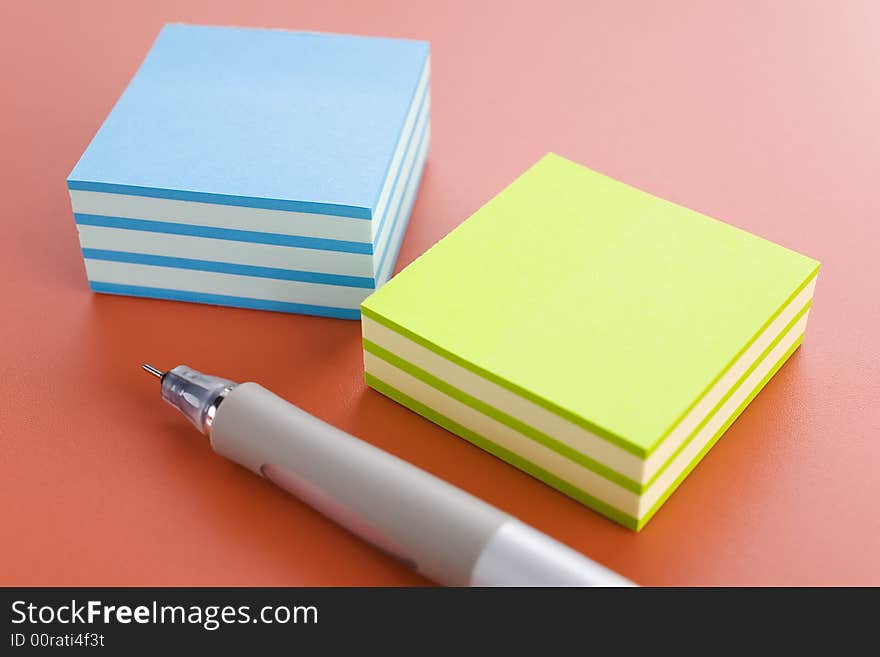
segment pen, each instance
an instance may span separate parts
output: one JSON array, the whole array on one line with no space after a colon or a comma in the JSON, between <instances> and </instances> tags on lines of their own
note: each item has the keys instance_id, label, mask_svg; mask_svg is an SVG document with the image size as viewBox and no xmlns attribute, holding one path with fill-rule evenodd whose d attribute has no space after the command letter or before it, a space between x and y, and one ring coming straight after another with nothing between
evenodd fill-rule
<instances>
[{"instance_id":1,"label":"pen","mask_svg":"<svg viewBox=\"0 0 880 657\"><path fill-rule=\"evenodd\" d=\"M633 586L630 581L559 542L468 493L301 410L254 382L240 384L181 365L165 372L144 363L143 368L160 379L162 398L183 413L209 440L214 451L275 483L361 538L439 584L454 586Z\"/></svg>"}]
</instances>

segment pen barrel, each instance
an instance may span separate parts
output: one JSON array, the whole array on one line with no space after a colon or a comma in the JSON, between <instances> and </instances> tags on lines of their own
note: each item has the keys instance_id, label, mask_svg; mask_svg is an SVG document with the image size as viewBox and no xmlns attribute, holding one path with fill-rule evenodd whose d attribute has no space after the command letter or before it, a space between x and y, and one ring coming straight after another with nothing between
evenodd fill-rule
<instances>
[{"instance_id":1,"label":"pen barrel","mask_svg":"<svg viewBox=\"0 0 880 657\"><path fill-rule=\"evenodd\" d=\"M469 585L474 566L493 534L511 517L475 497L406 462L324 422L289 403L255 383L245 383L233 388L218 408L211 430L211 445L216 452L269 479L367 541L404 562L436 583L457 586Z\"/></svg>"},{"instance_id":2,"label":"pen barrel","mask_svg":"<svg viewBox=\"0 0 880 657\"><path fill-rule=\"evenodd\" d=\"M464 491L400 459L327 424L252 382L232 388L217 409L210 432L212 447L218 453L267 478L365 540L438 583L453 586L605 586L632 585L627 580L564 545Z\"/></svg>"}]
</instances>

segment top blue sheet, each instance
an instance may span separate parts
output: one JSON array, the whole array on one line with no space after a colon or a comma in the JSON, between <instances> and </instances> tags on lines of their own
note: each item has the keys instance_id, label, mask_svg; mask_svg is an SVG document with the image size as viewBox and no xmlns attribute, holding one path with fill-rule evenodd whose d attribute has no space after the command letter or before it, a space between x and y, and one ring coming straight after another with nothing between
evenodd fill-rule
<instances>
[{"instance_id":1,"label":"top blue sheet","mask_svg":"<svg viewBox=\"0 0 880 657\"><path fill-rule=\"evenodd\" d=\"M419 41L286 31L173 24L164 26L146 59L69 176L68 188L371 218L429 53L429 43Z\"/></svg>"}]
</instances>

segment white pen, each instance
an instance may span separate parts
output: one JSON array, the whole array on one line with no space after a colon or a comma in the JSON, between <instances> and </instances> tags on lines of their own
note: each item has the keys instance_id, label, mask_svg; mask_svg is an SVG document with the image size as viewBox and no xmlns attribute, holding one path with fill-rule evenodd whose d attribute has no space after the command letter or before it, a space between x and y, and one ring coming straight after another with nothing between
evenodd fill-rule
<instances>
[{"instance_id":1,"label":"white pen","mask_svg":"<svg viewBox=\"0 0 880 657\"><path fill-rule=\"evenodd\" d=\"M215 452L270 480L364 540L401 561L434 582L450 586L633 586L632 582L557 541L458 488L398 458L321 421L255 383L239 384L180 365L166 372L145 364L142 368L160 378L162 398L182 412L209 440Z\"/></svg>"}]
</instances>

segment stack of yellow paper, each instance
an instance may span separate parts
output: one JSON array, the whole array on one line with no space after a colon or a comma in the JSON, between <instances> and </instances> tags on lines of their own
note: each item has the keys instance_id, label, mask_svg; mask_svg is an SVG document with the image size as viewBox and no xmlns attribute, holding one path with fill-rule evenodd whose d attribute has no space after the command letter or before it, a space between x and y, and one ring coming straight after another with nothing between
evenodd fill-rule
<instances>
[{"instance_id":1,"label":"stack of yellow paper","mask_svg":"<svg viewBox=\"0 0 880 657\"><path fill-rule=\"evenodd\" d=\"M366 378L369 385L457 434L628 527L638 529L644 525L802 341L819 265L816 261L738 229L637 190L550 154L362 304Z\"/></svg>"}]
</instances>

